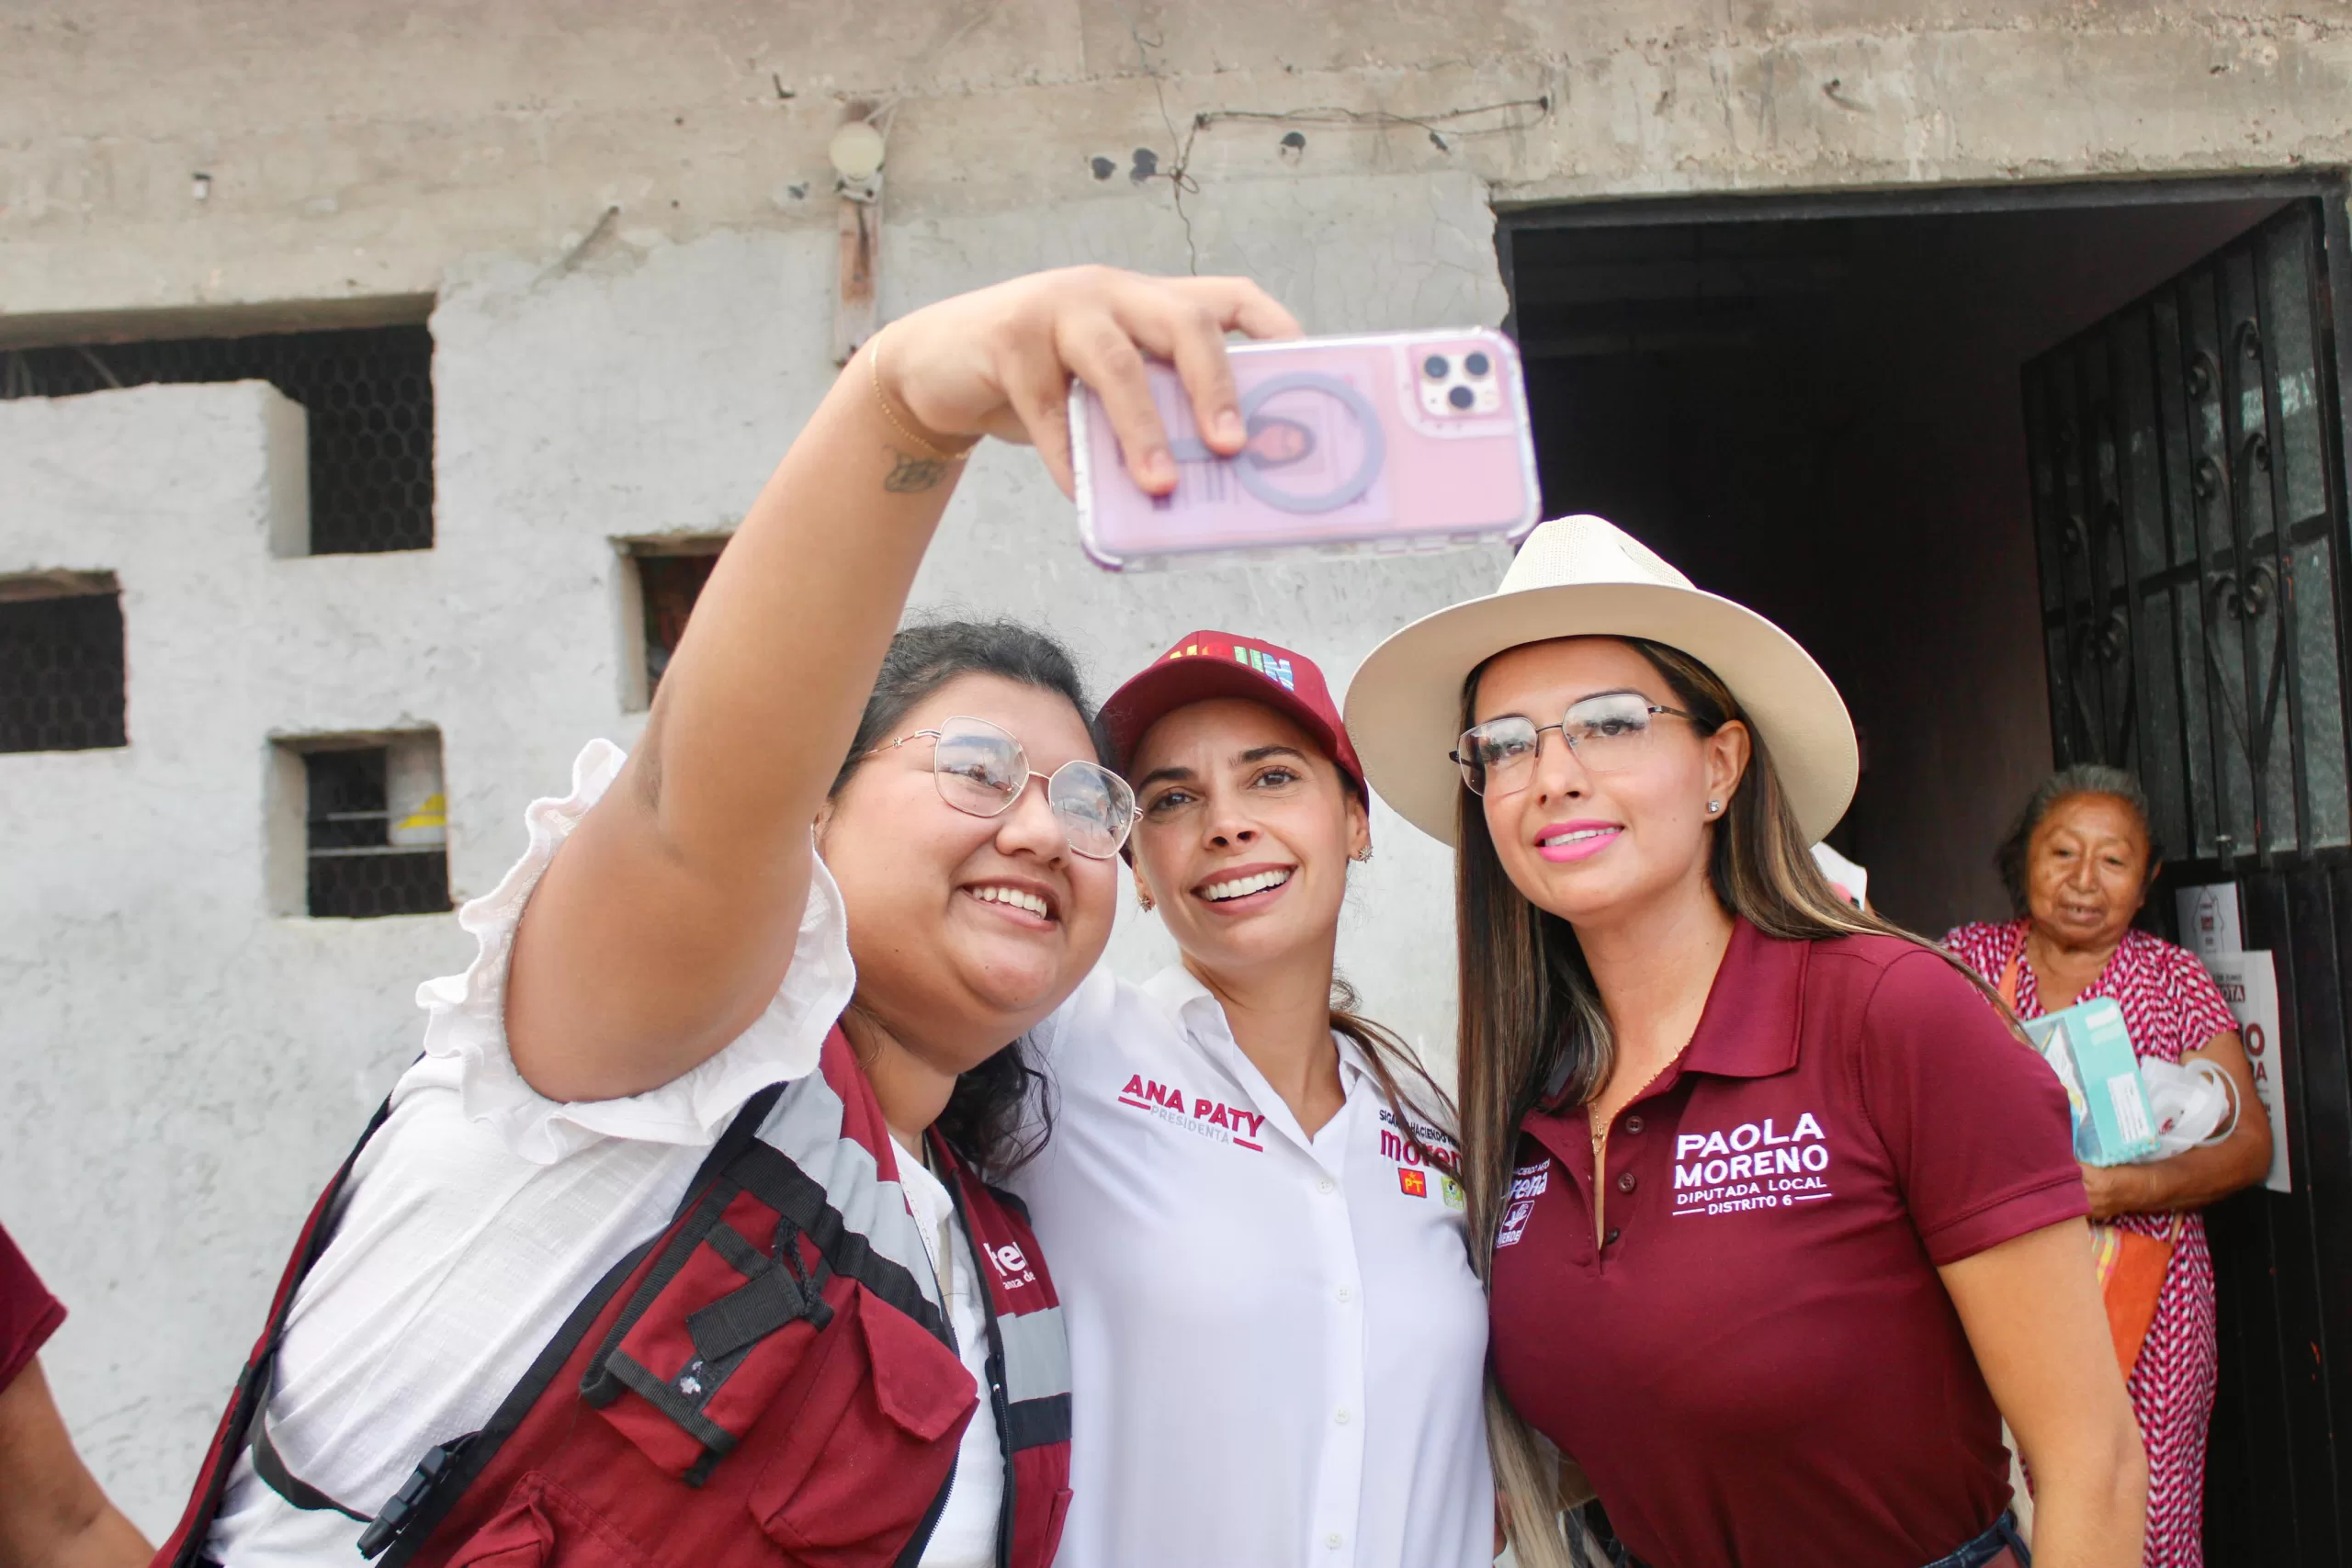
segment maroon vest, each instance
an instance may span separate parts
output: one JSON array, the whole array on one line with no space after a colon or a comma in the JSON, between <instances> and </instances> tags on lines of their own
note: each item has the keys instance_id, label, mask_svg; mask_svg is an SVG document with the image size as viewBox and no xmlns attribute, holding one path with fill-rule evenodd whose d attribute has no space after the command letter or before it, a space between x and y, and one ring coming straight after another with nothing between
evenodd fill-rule
<instances>
[{"instance_id":1,"label":"maroon vest","mask_svg":"<svg viewBox=\"0 0 2352 1568\"><path fill-rule=\"evenodd\" d=\"M433 1450L361 1536L361 1552L394 1563L507 1568L809 1564L813 1568L912 1568L946 1501L959 1440L976 1406L972 1378L956 1353L923 1242L898 1182L897 1151L868 1083L837 1027L824 1043L818 1073L763 1091L746 1105L697 1174L673 1223L616 1264L578 1305L483 1428ZM933 1136L988 1292L988 1393L1006 1463L997 1559L1002 1568L1048 1568L1069 1500L1069 1359L1059 1308L1018 1201L984 1186ZM237 1453L251 1442L257 1473L293 1505L358 1514L288 1474L260 1425L277 1338L301 1280L325 1247L334 1201L351 1168L348 1159L313 1211L182 1519L154 1568L199 1564Z\"/></svg>"}]
</instances>

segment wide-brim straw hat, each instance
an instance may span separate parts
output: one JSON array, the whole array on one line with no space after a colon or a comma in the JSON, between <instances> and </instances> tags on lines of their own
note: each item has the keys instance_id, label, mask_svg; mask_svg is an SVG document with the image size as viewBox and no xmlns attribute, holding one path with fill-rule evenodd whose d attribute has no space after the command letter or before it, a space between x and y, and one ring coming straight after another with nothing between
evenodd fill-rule
<instances>
[{"instance_id":1,"label":"wide-brim straw hat","mask_svg":"<svg viewBox=\"0 0 2352 1568\"><path fill-rule=\"evenodd\" d=\"M1454 842L1461 777L1450 756L1461 731L1463 686L1473 670L1500 652L1526 644L1584 635L1642 638L1673 647L1709 667L1731 692L1766 746L1802 829L1814 841L1826 836L1850 804L1859 778L1859 750L1851 718L1833 682L1793 637L1747 607L1702 590L1650 549L1599 516L1577 515L1544 522L1530 535L1494 593L1430 614L1397 631L1374 649L1351 682L1343 715L1372 787L1406 819L1443 842Z\"/></svg>"}]
</instances>

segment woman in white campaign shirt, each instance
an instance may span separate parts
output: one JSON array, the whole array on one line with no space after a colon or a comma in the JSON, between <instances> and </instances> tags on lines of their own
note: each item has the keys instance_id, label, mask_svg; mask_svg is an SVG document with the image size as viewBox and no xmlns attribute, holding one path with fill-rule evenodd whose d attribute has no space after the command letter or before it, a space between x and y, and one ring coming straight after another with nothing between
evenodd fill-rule
<instances>
[{"instance_id":1,"label":"woman in white campaign shirt","mask_svg":"<svg viewBox=\"0 0 2352 1568\"><path fill-rule=\"evenodd\" d=\"M1140 816L1130 844L1139 899L1160 911L1184 962L1140 987L1100 969L1032 1036L1055 1116L1045 1150L1013 1178L1052 1264L1069 1331L1073 1378L1073 1494L1058 1568L1199 1568L1204 1564L1451 1568L1491 1560L1495 1513L1482 1407L1487 1309L1469 1260L1449 1108L1398 1043L1333 1006L1333 955L1349 863L1370 852L1361 772L1320 673L1306 658L1255 639L1206 631L1184 639L1107 701L1102 716L1109 759L1135 784Z\"/></svg>"},{"instance_id":2,"label":"woman in white campaign shirt","mask_svg":"<svg viewBox=\"0 0 2352 1568\"><path fill-rule=\"evenodd\" d=\"M926 1178L930 1129L970 1165L1006 1165L1025 1083L1013 1043L1069 996L1107 940L1132 803L1098 760L1071 662L1051 639L1020 626L954 623L893 631L967 452L984 434L1038 441L1057 481L1069 481L1064 392L1075 374L1113 399L1132 479L1153 491L1175 483L1144 356L1178 357L1204 438L1228 453L1246 439L1223 349L1227 332L1294 336L1296 323L1255 287L1236 279L1156 279L1084 267L1018 280L931 306L891 324L862 349L794 443L711 575L634 753L593 742L576 763L570 797L533 806L529 852L459 919L481 947L468 972L424 986L425 1046L341 1190L327 1247L292 1299L266 1391L266 1435L299 1485L265 1483L241 1455L216 1516L199 1492L175 1559L246 1568L350 1561L363 1521L319 1505L307 1486L358 1514L378 1512L429 1450L481 1429L589 1289L632 1249L660 1235L719 1134L759 1089L811 1074L837 1019L899 1155L899 1186L875 1181L874 1224L918 1230L962 1359L985 1390L981 1288L944 1186ZM955 1483L920 1560L924 1568L978 1568L1046 1551L1057 1495L1015 1497L1013 1530L1000 1517L1005 1469L991 1400L982 1397L957 1450ZM693 1557L692 1536L632 1543L648 1562ZM764 1550L759 1521L741 1512L730 1549Z\"/></svg>"}]
</instances>

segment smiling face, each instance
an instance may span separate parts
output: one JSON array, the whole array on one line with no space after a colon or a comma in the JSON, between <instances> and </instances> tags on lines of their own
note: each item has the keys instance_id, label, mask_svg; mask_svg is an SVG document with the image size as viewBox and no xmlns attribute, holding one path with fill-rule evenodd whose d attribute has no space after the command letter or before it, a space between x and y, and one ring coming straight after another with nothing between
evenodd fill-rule
<instances>
[{"instance_id":1,"label":"smiling face","mask_svg":"<svg viewBox=\"0 0 2352 1568\"><path fill-rule=\"evenodd\" d=\"M965 1072L1023 1033L1065 998L1099 958L1109 935L1117 887L1116 863L1077 856L1046 801L1044 780L1032 780L1014 806L993 818L975 816L947 805L933 781L933 742L921 739L880 752L863 763L820 816L820 851L843 894L858 980L855 1003L909 1051L945 1072ZM1069 760L1095 761L1096 752L1078 713L1062 695L990 675L956 677L914 705L888 734L893 740L961 716L987 720L1019 739L1035 772L1048 775Z\"/></svg>"},{"instance_id":2,"label":"smiling face","mask_svg":"<svg viewBox=\"0 0 2352 1568\"><path fill-rule=\"evenodd\" d=\"M2063 797L2049 809L2032 834L2028 850L2028 891L2031 919L2044 935L2063 946L2104 951L2116 946L2143 903L2152 871L2147 832L2136 811L2117 796L2086 794Z\"/></svg>"},{"instance_id":3,"label":"smiling face","mask_svg":"<svg viewBox=\"0 0 2352 1568\"><path fill-rule=\"evenodd\" d=\"M1133 838L1136 872L1188 960L1209 975L1233 975L1289 962L1329 964L1350 858L1370 842L1365 808L1340 770L1302 726L1271 707L1242 699L1217 699L1180 707L1156 722L1136 747L1130 768L1142 814Z\"/></svg>"},{"instance_id":4,"label":"smiling face","mask_svg":"<svg viewBox=\"0 0 2352 1568\"><path fill-rule=\"evenodd\" d=\"M1713 822L1724 818L1749 756L1748 733L1736 720L1702 738L1690 719L1653 715L1648 745L1619 770L1592 773L1555 728L1545 729L1532 773L1516 792L1482 797L1483 813L1499 861L1520 893L1536 906L1584 928L1605 924L1665 898L1704 888ZM1633 694L1650 705L1683 707L1666 678L1634 647L1615 638L1580 637L1522 645L1491 660L1479 679L1473 709L1475 723L1517 714L1540 726L1559 726L1570 705L1605 694ZM1723 801L1726 810L1711 818L1708 801Z\"/></svg>"}]
</instances>

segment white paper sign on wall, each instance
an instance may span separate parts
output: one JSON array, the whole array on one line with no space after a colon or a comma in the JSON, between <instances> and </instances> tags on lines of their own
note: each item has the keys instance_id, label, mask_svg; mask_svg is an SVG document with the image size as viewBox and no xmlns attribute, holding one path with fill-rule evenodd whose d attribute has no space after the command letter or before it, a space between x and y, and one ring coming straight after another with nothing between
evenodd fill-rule
<instances>
[{"instance_id":1,"label":"white paper sign on wall","mask_svg":"<svg viewBox=\"0 0 2352 1568\"><path fill-rule=\"evenodd\" d=\"M2216 956L2237 953L2244 949L2237 887L2234 883L2181 887L2176 891L2181 943L2210 964Z\"/></svg>"},{"instance_id":2,"label":"white paper sign on wall","mask_svg":"<svg viewBox=\"0 0 2352 1568\"><path fill-rule=\"evenodd\" d=\"M2279 1041L2279 1014L2273 953L2267 951L2240 952L2207 956L2204 961L2237 1020L2258 1096L2269 1120L2273 1142L2272 1161L2264 1184L2271 1190L2286 1193L2291 1190L2285 1106L2285 1062Z\"/></svg>"}]
</instances>

